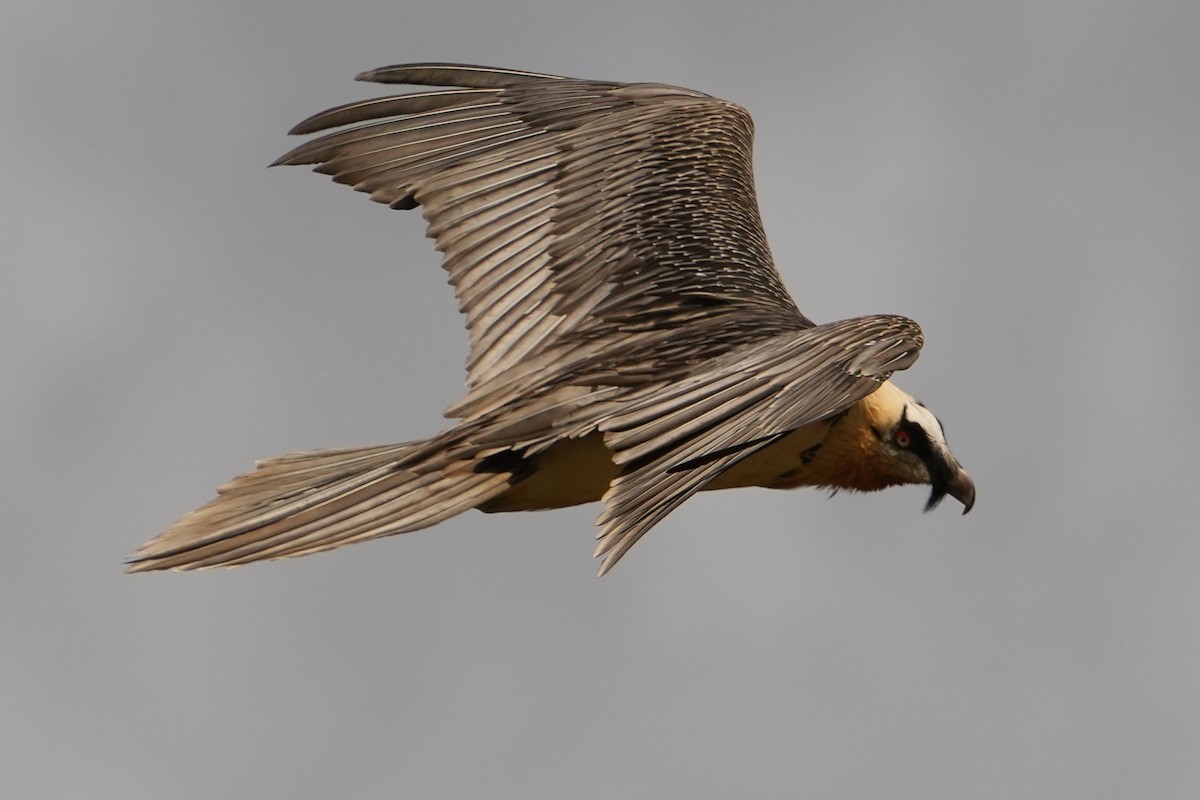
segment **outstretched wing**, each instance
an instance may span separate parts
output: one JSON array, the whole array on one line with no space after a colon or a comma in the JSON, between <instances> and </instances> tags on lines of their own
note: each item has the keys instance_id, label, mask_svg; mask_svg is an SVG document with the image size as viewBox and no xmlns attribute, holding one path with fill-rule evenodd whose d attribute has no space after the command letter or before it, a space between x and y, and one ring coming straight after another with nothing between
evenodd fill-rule
<instances>
[{"instance_id":1,"label":"outstretched wing","mask_svg":"<svg viewBox=\"0 0 1200 800\"><path fill-rule=\"evenodd\" d=\"M917 360L924 339L916 322L898 316L874 316L847 320L778 336L733 352L672 387L629 399L622 409L599 424L622 471L605 496L605 509L598 520L596 556L603 556L600 575L609 570L640 537L674 508L730 467L771 444L787 433L835 414L876 390L893 372L905 369Z\"/></svg>"},{"instance_id":2,"label":"outstretched wing","mask_svg":"<svg viewBox=\"0 0 1200 800\"><path fill-rule=\"evenodd\" d=\"M785 290L767 248L753 188L750 117L741 107L694 91L663 85L589 81L494 68L446 64L383 67L358 77L375 82L454 87L351 103L316 115L292 129L296 135L344 128L298 146L275 163L308 164L396 209L421 206L466 320L469 336L468 395L446 412L464 420L436 442L442 459L510 448L531 454L562 438L601 431L622 471L606 495L597 550L606 572L652 525L722 472L796 428L841 412L916 359L922 343L919 327L903 317L866 317L817 327L801 313Z\"/></svg>"},{"instance_id":3,"label":"outstretched wing","mask_svg":"<svg viewBox=\"0 0 1200 800\"><path fill-rule=\"evenodd\" d=\"M672 86L589 81L477 66L419 64L385 67L358 76L376 82L458 87L368 100L331 109L300 123L291 133L302 134L355 125L298 146L275 163L308 164L394 208L421 207L465 316L469 335L468 396L447 412L454 416L477 415L601 365L613 365L627 384L662 379L666 368L695 363L781 332L810 327L783 287L768 250L755 199L751 160L752 123L744 108L700 93ZM654 363L631 363L638 352Z\"/></svg>"}]
</instances>

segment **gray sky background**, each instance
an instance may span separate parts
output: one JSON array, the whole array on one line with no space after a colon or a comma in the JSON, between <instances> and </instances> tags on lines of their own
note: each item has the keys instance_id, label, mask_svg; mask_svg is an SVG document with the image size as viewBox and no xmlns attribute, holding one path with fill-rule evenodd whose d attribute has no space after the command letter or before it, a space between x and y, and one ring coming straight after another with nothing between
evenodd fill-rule
<instances>
[{"instance_id":1,"label":"gray sky background","mask_svg":"<svg viewBox=\"0 0 1200 800\"><path fill-rule=\"evenodd\" d=\"M15 3L0 30L4 292L0 292L0 486L4 556L0 563L0 796L16 798L727 798L732 797L1193 798L1200 788L1200 536L1195 529L1200 261L1200 7L1197 3L724 3L525 0L509 3ZM257 458L291 450L414 439L434 433L461 384L465 337L418 215L392 212L303 169L263 169L291 144L285 130L312 112L379 92L350 79L361 69L412 60L464 60L579 76L678 83L743 103L756 118L759 197L776 260L804 312L819 320L890 311L920 320L928 341L920 362L897 381L935 408L980 489L974 513L920 513L926 492L913 488L866 496L746 490L697 496L661 524L604 580L593 578L591 507L529 515L465 515L434 530L298 560L206 573L123 576L122 558Z\"/></svg>"}]
</instances>

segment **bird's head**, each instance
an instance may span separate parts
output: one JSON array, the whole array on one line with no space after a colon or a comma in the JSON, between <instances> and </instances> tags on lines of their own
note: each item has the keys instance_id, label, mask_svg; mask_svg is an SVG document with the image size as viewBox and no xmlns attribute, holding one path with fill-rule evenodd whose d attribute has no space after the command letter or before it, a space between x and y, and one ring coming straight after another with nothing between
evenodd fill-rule
<instances>
[{"instance_id":1,"label":"bird's head","mask_svg":"<svg viewBox=\"0 0 1200 800\"><path fill-rule=\"evenodd\" d=\"M948 448L943 427L935 415L921 403L905 394L902 401L892 406L889 413L876 416L872 428L882 455L901 483L926 484L933 487L925 510L932 510L947 494L963 503L963 514L971 511L975 498L975 487L971 478Z\"/></svg>"}]
</instances>

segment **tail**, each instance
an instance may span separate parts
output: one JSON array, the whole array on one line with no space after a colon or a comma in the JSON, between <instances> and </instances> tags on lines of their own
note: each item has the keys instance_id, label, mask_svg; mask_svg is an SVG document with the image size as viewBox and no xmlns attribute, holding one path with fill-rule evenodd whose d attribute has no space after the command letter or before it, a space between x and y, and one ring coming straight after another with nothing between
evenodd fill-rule
<instances>
[{"instance_id":1,"label":"tail","mask_svg":"<svg viewBox=\"0 0 1200 800\"><path fill-rule=\"evenodd\" d=\"M482 457L430 464L431 441L383 446L293 453L258 462L256 471L238 477L218 489L218 497L185 516L130 557L127 572L167 569L192 569L304 555L356 542L426 528L487 501L509 489L516 468L509 459Z\"/></svg>"}]
</instances>

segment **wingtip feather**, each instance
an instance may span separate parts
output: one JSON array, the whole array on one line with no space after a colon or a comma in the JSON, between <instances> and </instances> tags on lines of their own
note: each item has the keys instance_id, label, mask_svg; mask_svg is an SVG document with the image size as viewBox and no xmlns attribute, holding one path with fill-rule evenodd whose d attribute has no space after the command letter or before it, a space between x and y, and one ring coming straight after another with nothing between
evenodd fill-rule
<instances>
[{"instance_id":1,"label":"wingtip feather","mask_svg":"<svg viewBox=\"0 0 1200 800\"><path fill-rule=\"evenodd\" d=\"M539 73L482 65L436 62L391 65L364 71L355 76L355 80L378 83L443 86L459 86L475 88L500 88L533 80L567 80L562 76Z\"/></svg>"}]
</instances>

